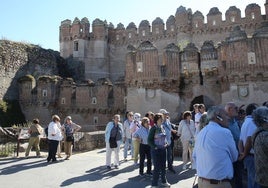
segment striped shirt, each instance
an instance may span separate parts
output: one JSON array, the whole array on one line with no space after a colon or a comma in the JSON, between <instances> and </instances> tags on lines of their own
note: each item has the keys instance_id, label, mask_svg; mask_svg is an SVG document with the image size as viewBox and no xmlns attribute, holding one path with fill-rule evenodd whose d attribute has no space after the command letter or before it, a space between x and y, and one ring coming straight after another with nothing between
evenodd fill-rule
<instances>
[{"instance_id":1,"label":"striped shirt","mask_svg":"<svg viewBox=\"0 0 268 188\"><path fill-rule=\"evenodd\" d=\"M143 126L141 126L133 135L133 137L141 139L141 143L147 145L148 145L148 139L149 131L149 127L148 129Z\"/></svg>"}]
</instances>

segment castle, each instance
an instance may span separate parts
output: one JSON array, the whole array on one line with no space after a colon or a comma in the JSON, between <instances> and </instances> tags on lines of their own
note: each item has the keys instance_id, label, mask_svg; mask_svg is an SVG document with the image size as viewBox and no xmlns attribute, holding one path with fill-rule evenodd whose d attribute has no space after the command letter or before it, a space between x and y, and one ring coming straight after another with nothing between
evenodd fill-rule
<instances>
[{"instance_id":1,"label":"castle","mask_svg":"<svg viewBox=\"0 0 268 188\"><path fill-rule=\"evenodd\" d=\"M126 28L120 22L115 29L113 25L99 19L94 20L90 30L90 24L87 18L62 21L60 27L60 55L68 61L77 73L76 80L46 77L39 79L37 84L40 95L39 101L49 98L58 109L61 114L74 116L83 124L106 124L114 113L119 113L123 115L126 110L130 110L144 114L149 110L156 112L161 108L167 108L173 120L177 118L179 113L192 108L193 103L204 103L207 107L232 101L239 106L255 102L259 104L267 100L268 88L268 9L268 0L265 5L265 15L261 14L260 6L254 3L247 5L245 9L245 17L241 17L241 10L232 5L225 13L226 20L222 20L222 14L217 7L212 7L207 15L207 23L205 23L203 14L198 11L194 13L182 6L178 8L175 15L171 15L165 23L159 16L151 24L146 20L141 20L138 29L132 21ZM20 81L20 87L33 88L31 78ZM20 94L24 101L31 97L30 89ZM46 103L42 103L46 109Z\"/></svg>"}]
</instances>

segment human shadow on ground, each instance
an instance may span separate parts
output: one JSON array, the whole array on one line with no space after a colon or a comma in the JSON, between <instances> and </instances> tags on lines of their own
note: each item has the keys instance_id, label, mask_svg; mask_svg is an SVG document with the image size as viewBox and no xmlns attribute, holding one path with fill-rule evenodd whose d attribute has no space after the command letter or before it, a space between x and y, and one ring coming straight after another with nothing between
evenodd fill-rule
<instances>
[{"instance_id":1,"label":"human shadow on ground","mask_svg":"<svg viewBox=\"0 0 268 188\"><path fill-rule=\"evenodd\" d=\"M71 178L66 180L60 185L61 187L68 186L74 183L86 181L94 181L103 180L115 177L116 176L119 174L130 172L137 169L138 168L132 165L131 165L124 168L120 166L119 165L119 169L115 169L113 166L111 170L110 170L105 166L100 166L89 170L84 173L87 173L81 176Z\"/></svg>"},{"instance_id":2,"label":"human shadow on ground","mask_svg":"<svg viewBox=\"0 0 268 188\"><path fill-rule=\"evenodd\" d=\"M16 164L8 167L0 168L0 175L5 175L12 174L23 171L24 170L28 170L28 169L44 167L48 165L52 165L57 163L47 163L47 161L43 158L38 159L40 160L33 161L29 159L24 159L25 161L24 163Z\"/></svg>"},{"instance_id":3,"label":"human shadow on ground","mask_svg":"<svg viewBox=\"0 0 268 188\"><path fill-rule=\"evenodd\" d=\"M76 183L80 182L89 181L94 181L105 180L116 177L117 175L131 172L135 170L139 167L133 165L129 165L129 166L123 168L123 167L119 166L119 169L111 168L113 169L109 170L104 166L100 166L89 170L85 172L85 174L81 176L73 177L62 182L60 186L62 187L69 186ZM127 178L126 177L127 182L116 185L115 188L122 188L129 187L131 184L131 187L146 187L151 185L152 177L148 176L144 176L142 177L137 174L136 176L131 175L131 177ZM195 170L187 169L189 170L184 170L183 172L179 174L179 172L181 172L182 166L176 166L175 169L178 172L175 174L172 173L167 170L167 179L169 183L174 184L175 184L184 179L192 178L196 174Z\"/></svg>"},{"instance_id":4,"label":"human shadow on ground","mask_svg":"<svg viewBox=\"0 0 268 188\"><path fill-rule=\"evenodd\" d=\"M9 158L1 158L0 161L0 166L3 165L11 163L14 163L23 159L25 158L13 158L7 157Z\"/></svg>"}]
</instances>

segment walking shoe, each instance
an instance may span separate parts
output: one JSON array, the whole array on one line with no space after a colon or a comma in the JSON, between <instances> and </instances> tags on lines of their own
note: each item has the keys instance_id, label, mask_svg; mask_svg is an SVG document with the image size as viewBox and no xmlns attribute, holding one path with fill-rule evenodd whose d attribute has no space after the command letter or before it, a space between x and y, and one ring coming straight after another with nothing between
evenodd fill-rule
<instances>
[{"instance_id":1,"label":"walking shoe","mask_svg":"<svg viewBox=\"0 0 268 188\"><path fill-rule=\"evenodd\" d=\"M127 158L124 158L125 163L127 160Z\"/></svg>"},{"instance_id":2,"label":"walking shoe","mask_svg":"<svg viewBox=\"0 0 268 188\"><path fill-rule=\"evenodd\" d=\"M113 166L116 168L114 169L118 169L119 168L118 165Z\"/></svg>"},{"instance_id":3,"label":"walking shoe","mask_svg":"<svg viewBox=\"0 0 268 188\"><path fill-rule=\"evenodd\" d=\"M111 166L107 166L107 169L110 170L111 170Z\"/></svg>"},{"instance_id":4,"label":"walking shoe","mask_svg":"<svg viewBox=\"0 0 268 188\"><path fill-rule=\"evenodd\" d=\"M174 174L176 174L176 171L172 168L167 169Z\"/></svg>"},{"instance_id":5,"label":"walking shoe","mask_svg":"<svg viewBox=\"0 0 268 188\"><path fill-rule=\"evenodd\" d=\"M139 174L140 177L144 177L144 174L142 173Z\"/></svg>"},{"instance_id":6,"label":"walking shoe","mask_svg":"<svg viewBox=\"0 0 268 188\"><path fill-rule=\"evenodd\" d=\"M166 183L162 183L161 186L166 187L170 187L171 186L167 181Z\"/></svg>"}]
</instances>

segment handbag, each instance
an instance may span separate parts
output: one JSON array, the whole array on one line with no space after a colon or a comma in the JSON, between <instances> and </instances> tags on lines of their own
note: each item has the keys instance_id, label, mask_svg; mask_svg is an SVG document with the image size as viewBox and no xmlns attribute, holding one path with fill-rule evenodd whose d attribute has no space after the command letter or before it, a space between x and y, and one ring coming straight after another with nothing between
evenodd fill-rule
<instances>
[{"instance_id":1,"label":"handbag","mask_svg":"<svg viewBox=\"0 0 268 188\"><path fill-rule=\"evenodd\" d=\"M189 127L190 125L190 123L188 127L188 125L186 125L191 135L191 137L189 141L189 144L190 148L194 148L195 142L194 136L193 135Z\"/></svg>"},{"instance_id":2,"label":"handbag","mask_svg":"<svg viewBox=\"0 0 268 188\"><path fill-rule=\"evenodd\" d=\"M66 141L69 142L73 142L74 140L74 136L72 135L68 135L70 136L66 136Z\"/></svg>"},{"instance_id":3,"label":"handbag","mask_svg":"<svg viewBox=\"0 0 268 188\"><path fill-rule=\"evenodd\" d=\"M111 148L117 148L117 144L116 137L110 137L109 141L110 147Z\"/></svg>"}]
</instances>

